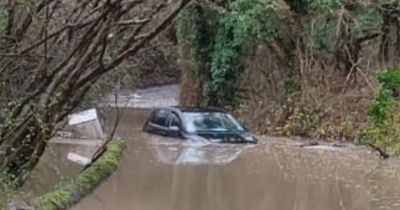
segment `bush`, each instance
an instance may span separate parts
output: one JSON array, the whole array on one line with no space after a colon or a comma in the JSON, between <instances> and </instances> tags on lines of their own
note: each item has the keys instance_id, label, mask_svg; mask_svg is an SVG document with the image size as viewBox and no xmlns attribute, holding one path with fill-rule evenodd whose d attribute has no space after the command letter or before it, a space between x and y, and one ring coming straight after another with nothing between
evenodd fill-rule
<instances>
[{"instance_id":1,"label":"bush","mask_svg":"<svg viewBox=\"0 0 400 210\"><path fill-rule=\"evenodd\" d=\"M369 115L369 121L368 125L361 134L361 142L373 145L380 148L389 155L396 155L400 154L400 103L399 98L400 76L400 67L395 69L392 69L383 71L378 74L378 80L380 84L380 88L370 107L368 115Z\"/></svg>"}]
</instances>

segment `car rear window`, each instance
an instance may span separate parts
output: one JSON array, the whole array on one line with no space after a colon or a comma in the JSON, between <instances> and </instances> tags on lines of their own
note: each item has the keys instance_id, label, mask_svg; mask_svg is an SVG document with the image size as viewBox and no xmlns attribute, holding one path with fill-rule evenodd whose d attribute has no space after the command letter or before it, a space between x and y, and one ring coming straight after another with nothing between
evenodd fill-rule
<instances>
[{"instance_id":1,"label":"car rear window","mask_svg":"<svg viewBox=\"0 0 400 210\"><path fill-rule=\"evenodd\" d=\"M154 115L151 121L153 123L158 125L163 126L165 127L167 123L167 121L168 111L164 110L158 110Z\"/></svg>"}]
</instances>

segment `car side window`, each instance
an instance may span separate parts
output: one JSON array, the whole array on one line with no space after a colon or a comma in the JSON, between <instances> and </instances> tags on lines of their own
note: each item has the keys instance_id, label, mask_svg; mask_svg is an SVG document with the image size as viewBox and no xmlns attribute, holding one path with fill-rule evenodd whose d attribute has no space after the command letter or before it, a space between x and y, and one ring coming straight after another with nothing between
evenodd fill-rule
<instances>
[{"instance_id":1,"label":"car side window","mask_svg":"<svg viewBox=\"0 0 400 210\"><path fill-rule=\"evenodd\" d=\"M165 110L158 110L153 117L151 121L151 123L161 126L165 127L167 126L167 122L168 112Z\"/></svg>"},{"instance_id":2,"label":"car side window","mask_svg":"<svg viewBox=\"0 0 400 210\"><path fill-rule=\"evenodd\" d=\"M172 113L169 115L169 126L172 127L170 126L175 126L180 127L180 122L179 118L176 114Z\"/></svg>"}]
</instances>

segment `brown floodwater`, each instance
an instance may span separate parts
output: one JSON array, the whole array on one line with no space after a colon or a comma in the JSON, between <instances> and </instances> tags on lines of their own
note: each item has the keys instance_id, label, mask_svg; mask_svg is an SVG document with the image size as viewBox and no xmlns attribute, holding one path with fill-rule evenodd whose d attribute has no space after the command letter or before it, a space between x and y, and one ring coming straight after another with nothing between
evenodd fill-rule
<instances>
[{"instance_id":1,"label":"brown floodwater","mask_svg":"<svg viewBox=\"0 0 400 210\"><path fill-rule=\"evenodd\" d=\"M268 137L260 137L261 143L257 145L208 145L188 142L176 139L163 138L142 133L141 128L150 111L144 110L125 109L117 134L126 141L128 146L119 169L104 183L72 209L77 210L267 210L361 210L400 209L400 160L392 160L383 162L364 148L349 148L341 150L309 149L298 147L294 141Z\"/></svg>"},{"instance_id":2,"label":"brown floodwater","mask_svg":"<svg viewBox=\"0 0 400 210\"><path fill-rule=\"evenodd\" d=\"M83 170L83 166L75 163L67 159L68 153L73 152L84 156L88 156L94 152L97 147L95 147L98 142L94 142L89 144L67 143L50 143L46 149L46 151L41 158L38 164L28 178L25 184L19 190L18 194L20 199L27 201L31 199L53 190L60 183L65 182L78 175Z\"/></svg>"}]
</instances>

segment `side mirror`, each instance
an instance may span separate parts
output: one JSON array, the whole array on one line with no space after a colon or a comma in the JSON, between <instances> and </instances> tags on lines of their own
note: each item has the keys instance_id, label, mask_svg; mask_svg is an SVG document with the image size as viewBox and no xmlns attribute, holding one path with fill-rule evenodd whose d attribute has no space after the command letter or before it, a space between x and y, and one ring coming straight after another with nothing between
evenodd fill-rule
<instances>
[{"instance_id":1,"label":"side mirror","mask_svg":"<svg viewBox=\"0 0 400 210\"><path fill-rule=\"evenodd\" d=\"M169 135L177 137L181 136L180 130L178 126L170 126L169 129Z\"/></svg>"},{"instance_id":2,"label":"side mirror","mask_svg":"<svg viewBox=\"0 0 400 210\"><path fill-rule=\"evenodd\" d=\"M171 132L178 133L180 130L178 126L172 126L170 127L169 128L169 129Z\"/></svg>"}]
</instances>

